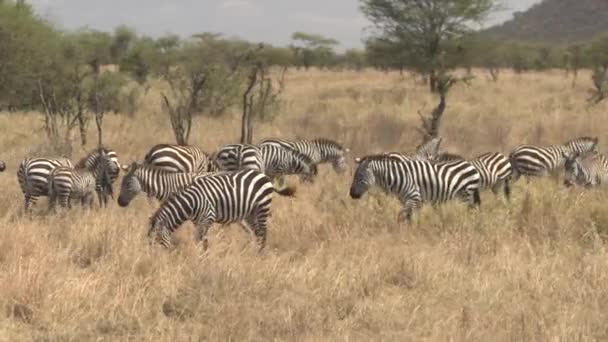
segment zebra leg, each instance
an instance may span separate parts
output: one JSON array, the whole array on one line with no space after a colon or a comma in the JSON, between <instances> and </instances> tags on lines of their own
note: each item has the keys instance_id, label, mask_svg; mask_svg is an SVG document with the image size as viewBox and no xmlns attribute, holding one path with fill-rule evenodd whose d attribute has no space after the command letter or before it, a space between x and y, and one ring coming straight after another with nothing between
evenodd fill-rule
<instances>
[{"instance_id":1,"label":"zebra leg","mask_svg":"<svg viewBox=\"0 0 608 342\"><path fill-rule=\"evenodd\" d=\"M50 194L49 197L48 208L48 212L56 212L56 208L57 196L53 194ZM26 205L27 207L27 204Z\"/></svg>"},{"instance_id":2,"label":"zebra leg","mask_svg":"<svg viewBox=\"0 0 608 342\"><path fill-rule=\"evenodd\" d=\"M32 207L35 203L36 201L36 197L34 197L28 194L24 194L25 198L24 209L26 213L31 213L32 211Z\"/></svg>"},{"instance_id":3,"label":"zebra leg","mask_svg":"<svg viewBox=\"0 0 608 342\"><path fill-rule=\"evenodd\" d=\"M404 207L399 213L398 218L398 222L403 223L411 224L413 212L415 208L416 209L420 207L421 203L421 199L419 194L414 193L407 197L401 201L404 205Z\"/></svg>"},{"instance_id":4,"label":"zebra leg","mask_svg":"<svg viewBox=\"0 0 608 342\"><path fill-rule=\"evenodd\" d=\"M211 217L207 217L201 220L200 220L196 223L195 236L195 240L198 242L202 242L204 252L208 249L208 241L207 234L209 229L213 223L214 221Z\"/></svg>"},{"instance_id":5,"label":"zebra leg","mask_svg":"<svg viewBox=\"0 0 608 342\"><path fill-rule=\"evenodd\" d=\"M507 200L510 201L511 194L511 190L510 181L509 179L505 179L504 182L504 195Z\"/></svg>"},{"instance_id":6,"label":"zebra leg","mask_svg":"<svg viewBox=\"0 0 608 342\"><path fill-rule=\"evenodd\" d=\"M252 232L254 235L259 248L257 252L261 252L265 247L267 232L267 222L268 212L257 212L242 222L243 227Z\"/></svg>"},{"instance_id":7,"label":"zebra leg","mask_svg":"<svg viewBox=\"0 0 608 342\"><path fill-rule=\"evenodd\" d=\"M471 206L477 208L479 208L481 204L480 193L479 189L474 189L472 192L472 201Z\"/></svg>"},{"instance_id":8,"label":"zebra leg","mask_svg":"<svg viewBox=\"0 0 608 342\"><path fill-rule=\"evenodd\" d=\"M70 194L68 193L66 194L60 194L59 197L59 202L61 207L71 209L72 207L70 199Z\"/></svg>"}]
</instances>

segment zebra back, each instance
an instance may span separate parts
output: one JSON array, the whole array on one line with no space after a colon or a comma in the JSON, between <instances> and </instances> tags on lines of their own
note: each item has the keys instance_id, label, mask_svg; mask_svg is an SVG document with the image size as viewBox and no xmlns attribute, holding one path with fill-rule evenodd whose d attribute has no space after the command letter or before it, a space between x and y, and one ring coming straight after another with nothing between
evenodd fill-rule
<instances>
[{"instance_id":1,"label":"zebra back","mask_svg":"<svg viewBox=\"0 0 608 342\"><path fill-rule=\"evenodd\" d=\"M133 162L127 169L122 181L118 200L118 204L122 207L126 206L142 191L147 194L156 198L161 201L166 200L170 195L183 189L192 183L194 178L206 175L208 173L191 173L171 172L162 168Z\"/></svg>"},{"instance_id":2,"label":"zebra back","mask_svg":"<svg viewBox=\"0 0 608 342\"><path fill-rule=\"evenodd\" d=\"M48 196L48 179L51 171L58 167L64 166L69 167L73 167L72 163L69 159L65 158L28 157L20 163L17 174L18 181L27 201L27 197Z\"/></svg>"},{"instance_id":3,"label":"zebra back","mask_svg":"<svg viewBox=\"0 0 608 342\"><path fill-rule=\"evenodd\" d=\"M569 141L564 144L547 146L522 145L515 149L509 157L515 173L515 179L520 175L537 176L544 176L555 172L566 160L565 155L576 152L583 156L596 150L598 139L590 137L581 137Z\"/></svg>"},{"instance_id":4,"label":"zebra back","mask_svg":"<svg viewBox=\"0 0 608 342\"><path fill-rule=\"evenodd\" d=\"M257 146L246 144L230 144L222 147L215 153L213 162L217 165L217 168L223 171L256 170L261 172L265 172L265 165L263 156L261 150Z\"/></svg>"},{"instance_id":5,"label":"zebra back","mask_svg":"<svg viewBox=\"0 0 608 342\"><path fill-rule=\"evenodd\" d=\"M350 151L349 149L344 147L336 141L324 138L317 138L310 140L299 140L291 141L279 139L265 139L261 141L260 146L269 145L277 146L293 150L308 157L312 164L331 163L336 172L342 173L346 167L346 156Z\"/></svg>"},{"instance_id":6,"label":"zebra back","mask_svg":"<svg viewBox=\"0 0 608 342\"><path fill-rule=\"evenodd\" d=\"M208 171L209 165L209 156L202 150L197 147L189 145L184 146L172 144L157 144L150 149L146 154L144 158L144 163L146 164L155 166L171 172L203 172Z\"/></svg>"}]
</instances>

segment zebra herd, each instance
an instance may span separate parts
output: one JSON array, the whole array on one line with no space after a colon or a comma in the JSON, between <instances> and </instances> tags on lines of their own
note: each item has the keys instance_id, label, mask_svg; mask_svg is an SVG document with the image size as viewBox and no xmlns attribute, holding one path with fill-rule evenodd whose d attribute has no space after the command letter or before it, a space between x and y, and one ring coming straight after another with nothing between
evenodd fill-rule
<instances>
[{"instance_id":1,"label":"zebra herd","mask_svg":"<svg viewBox=\"0 0 608 342\"><path fill-rule=\"evenodd\" d=\"M156 198L161 205L150 218L148 235L166 247L171 246L171 234L186 221L192 221L196 229L196 238L207 249L207 232L212 224L238 223L255 237L260 249L264 248L273 192L283 196L294 196L295 190L284 184L283 176L299 175L302 182L313 182L318 173L318 164L330 163L338 174L346 170L349 150L337 142L328 139L298 140L265 139L256 145L244 144L225 145L210 155L197 147L160 144L152 147L145 155L142 162L120 165L115 151L105 147L96 148L74 165L68 158L27 158L20 164L17 175L25 200L25 210L30 212L38 197L49 196L49 209L54 209L57 200L62 207L71 207L70 199L79 199L84 206L92 206L95 193L101 206L107 206L109 196L114 198L113 185L122 169L123 176L117 201L120 207L127 207L139 193L145 193L149 199ZM413 154L390 152L368 155L354 160L357 164L350 189L350 197L360 199L370 187L376 186L397 197L403 205L398 217L400 221L411 222L414 211L426 203L441 203L458 198L468 202L471 207L481 206L480 190L490 189L497 194L502 186L505 198L510 199L511 184L521 176L537 177L555 174L562 166L565 171L564 185L599 186L608 177L608 159L597 152L598 138L580 137L559 145L545 146L524 145L517 148L508 156L494 151L469 159L440 150L442 138L435 138L419 146ZM4 163L0 163L0 171L5 169Z\"/></svg>"},{"instance_id":2,"label":"zebra herd","mask_svg":"<svg viewBox=\"0 0 608 342\"><path fill-rule=\"evenodd\" d=\"M441 138L436 138L418 147L416 153L410 155L392 152L366 156L355 160L358 164L350 191L350 196L358 200L372 186L377 186L398 198L404 207L399 214L399 220L411 222L413 210L420 207L423 202L442 203L455 198L463 199L473 207L478 207L481 203L479 191L490 188L496 194L500 186L504 186L504 195L509 200L511 192L510 184L523 175L529 177L539 177L556 174L562 166L565 170L564 185L597 186L608 176L608 159L597 152L598 138L580 137L559 145L543 146L522 145L515 149L508 157L498 152L489 152L468 160L461 156L445 152L439 153Z\"/></svg>"},{"instance_id":3,"label":"zebra herd","mask_svg":"<svg viewBox=\"0 0 608 342\"><path fill-rule=\"evenodd\" d=\"M223 224L237 222L256 236L260 249L264 247L266 238L266 225L274 192L284 196L293 196L295 190L285 185L281 178L287 175L300 175L303 182L312 182L317 174L317 164L331 163L339 173L346 169L346 156L349 151L336 142L325 139L291 141L276 139L267 139L257 145L243 144L231 144L222 147L210 155L197 147L162 144L155 145L146 153L142 162L134 162L128 165L119 164L116 152L106 147L95 149L75 164L65 158L26 158L20 165L17 175L25 200L25 209L28 213L38 197L49 196L49 209L54 209L57 200L62 207L71 207L70 199L80 199L83 206L91 206L96 192L101 206L106 206L108 196L114 198L113 185L122 169L124 174L117 200L119 206L126 207L141 192L146 193L149 198L156 198L162 203L150 220L149 234L165 246L170 246L171 233L188 219L196 225L198 239L207 247L206 232L213 223ZM273 181L280 185L274 186Z\"/></svg>"}]
</instances>

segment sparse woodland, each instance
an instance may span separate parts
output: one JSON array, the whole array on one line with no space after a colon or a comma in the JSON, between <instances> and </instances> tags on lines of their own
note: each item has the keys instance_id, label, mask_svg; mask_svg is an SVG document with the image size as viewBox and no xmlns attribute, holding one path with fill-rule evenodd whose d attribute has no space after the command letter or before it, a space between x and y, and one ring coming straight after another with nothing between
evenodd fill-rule
<instances>
[{"instance_id":1,"label":"sparse woodland","mask_svg":"<svg viewBox=\"0 0 608 342\"><path fill-rule=\"evenodd\" d=\"M23 2L0 1L0 156L7 168L0 178L0 341L42 340L306 340L315 341L352 340L607 340L608 266L608 190L564 187L560 180L547 177L528 183L523 178L514 184L510 201L483 191L481 210L471 210L457 200L438 207L424 206L410 227L396 222L399 202L375 190L357 202L347 196L355 167L352 157L387 151L411 152L425 134L440 135L449 151L471 157L490 150L508 154L519 144L558 144L578 135L599 136L599 149L606 152L608 123L605 37L569 50L546 50L523 43L500 45L463 36L461 48L447 40L445 55L438 60L438 93L429 92L428 78L380 40L369 40L366 51L334 52L331 38L299 33L290 48L263 46L206 33L187 38L173 36L151 39L124 27L110 33L92 31L62 32L37 18ZM351 149L348 171L341 175L322 165L315 184L299 184L296 198L274 198L266 249L259 255L242 229L235 225L210 229L210 248L204 254L192 238L194 228L189 223L176 232L177 247L170 251L150 245L146 239L149 216L159 205L141 196L125 209L111 202L107 209L75 209L50 216L38 208L32 216L22 215L22 196L14 173L24 156L50 153L79 155L100 143L114 148L124 165L142 159L145 152L159 142L187 143L211 151L224 144L259 140L265 137L332 137ZM441 109L440 127L432 122L437 109ZM480 44L487 55L465 49Z\"/></svg>"}]
</instances>

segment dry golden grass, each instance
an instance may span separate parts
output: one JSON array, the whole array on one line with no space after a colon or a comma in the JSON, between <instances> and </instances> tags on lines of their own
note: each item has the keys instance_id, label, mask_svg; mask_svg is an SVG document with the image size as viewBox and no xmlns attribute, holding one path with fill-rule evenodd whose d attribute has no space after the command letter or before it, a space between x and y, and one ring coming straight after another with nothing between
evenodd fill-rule
<instances>
[{"instance_id":1,"label":"dry golden grass","mask_svg":"<svg viewBox=\"0 0 608 342\"><path fill-rule=\"evenodd\" d=\"M22 199L15 176L18 163L26 154L44 144L40 116L32 113L24 115L0 114L0 149L9 169L0 176L0 297L0 340L77 340L236 340L296 340L319 341L346 340L522 340L608 340L608 253L605 242L608 237L608 192L567 190L553 180L516 183L511 204L484 192L481 211L469 211L464 204L453 203L437 208L425 207L410 228L396 225L398 203L375 190L357 202L347 196L353 170L340 177L325 167L315 186L300 186L297 199L275 198L267 250L259 257L239 226L212 229L208 254L203 254L193 242L190 223L177 232L178 247L170 252L146 245L147 219L156 207L140 197L126 210L113 203L109 209L86 212L79 209L50 216L38 213L32 218L22 216ZM256 125L255 137L334 137L353 149L355 155L386 150L411 151L417 141L418 109L428 113L436 102L424 87L398 75L368 71L361 73L293 72L289 76L283 109L275 122ZM601 147L608 146L603 133L608 129L606 105L586 110L584 84L574 89L560 72L516 76L505 73L496 85L480 74L470 87L459 86L451 93L442 133L446 147L466 155L495 150L507 153L518 143L556 143L578 135L599 135ZM152 91L134 118L110 115L107 119L107 144L118 151L123 163L141 158L152 144L173 140L167 119L159 113L158 99ZM195 125L191 142L208 150L238 139L239 119L236 114L222 119L200 119ZM47 208L44 200L37 205L40 213Z\"/></svg>"}]
</instances>

